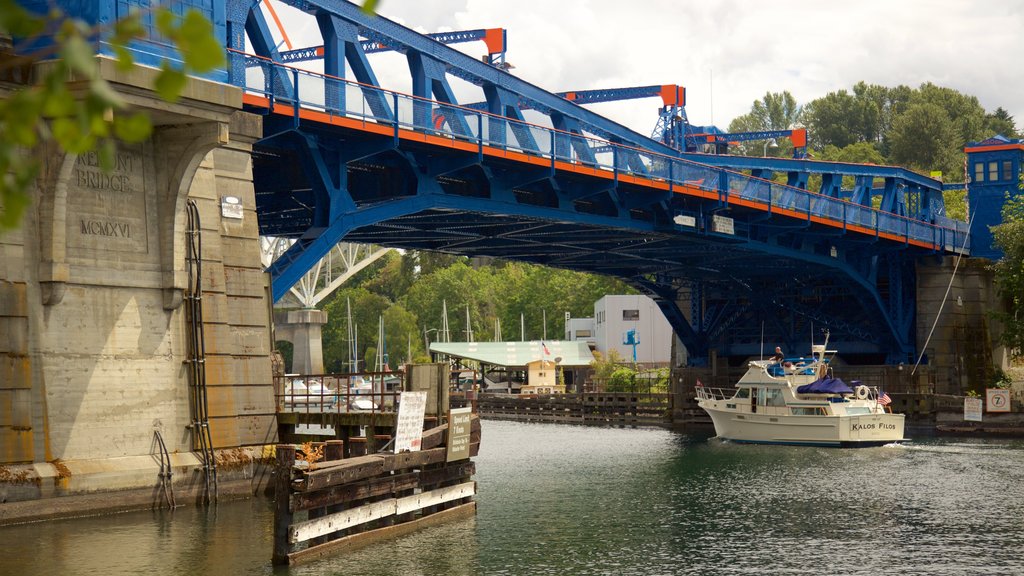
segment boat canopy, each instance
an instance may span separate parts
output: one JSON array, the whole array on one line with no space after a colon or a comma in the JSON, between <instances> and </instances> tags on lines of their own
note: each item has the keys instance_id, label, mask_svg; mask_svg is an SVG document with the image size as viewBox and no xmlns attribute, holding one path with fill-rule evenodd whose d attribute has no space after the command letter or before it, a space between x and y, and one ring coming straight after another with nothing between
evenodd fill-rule
<instances>
[{"instance_id":1,"label":"boat canopy","mask_svg":"<svg viewBox=\"0 0 1024 576\"><path fill-rule=\"evenodd\" d=\"M839 378L826 378L820 379L808 384L797 387L797 393L804 394L840 394L851 393L854 391Z\"/></svg>"}]
</instances>

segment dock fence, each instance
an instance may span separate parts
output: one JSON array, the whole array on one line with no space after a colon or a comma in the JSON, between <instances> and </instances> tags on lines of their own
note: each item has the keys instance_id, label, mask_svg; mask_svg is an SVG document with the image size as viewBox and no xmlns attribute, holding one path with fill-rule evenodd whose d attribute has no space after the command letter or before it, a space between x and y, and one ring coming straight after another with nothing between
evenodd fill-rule
<instances>
[{"instance_id":1,"label":"dock fence","mask_svg":"<svg viewBox=\"0 0 1024 576\"><path fill-rule=\"evenodd\" d=\"M542 395L520 394L496 394L482 393L468 399L464 395L452 394L452 405L475 403L475 409L482 417L509 420L619 426L661 426L671 424L673 394L658 394L611 392L585 392L587 393Z\"/></svg>"}]
</instances>

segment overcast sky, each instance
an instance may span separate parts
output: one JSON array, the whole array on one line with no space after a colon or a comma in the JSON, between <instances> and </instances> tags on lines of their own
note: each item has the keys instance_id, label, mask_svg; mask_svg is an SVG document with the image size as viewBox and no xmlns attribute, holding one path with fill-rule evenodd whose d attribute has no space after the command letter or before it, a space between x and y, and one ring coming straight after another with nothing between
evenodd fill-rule
<instances>
[{"instance_id":1,"label":"overcast sky","mask_svg":"<svg viewBox=\"0 0 1024 576\"><path fill-rule=\"evenodd\" d=\"M423 33L503 26L508 34L507 60L516 67L511 73L551 91L679 83L687 88L687 114L692 124L726 127L731 119L749 111L752 102L768 92L790 91L801 104L861 81L889 86L930 82L977 96L987 111L1003 106L1021 127L1024 121L1024 0L861 0L857 1L753 0L380 0L379 14ZM650 133L656 123L659 98L588 106L642 133ZM404 59L375 54L374 67L384 84L402 82ZM455 46L476 57L485 52L482 42ZM296 46L309 44L293 37Z\"/></svg>"}]
</instances>

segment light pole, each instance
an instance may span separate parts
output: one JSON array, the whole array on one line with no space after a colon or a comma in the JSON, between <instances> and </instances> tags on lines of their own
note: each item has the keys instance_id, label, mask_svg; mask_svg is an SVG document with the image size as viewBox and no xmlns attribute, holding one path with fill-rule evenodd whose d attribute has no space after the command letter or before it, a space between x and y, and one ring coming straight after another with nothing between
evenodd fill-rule
<instances>
[{"instance_id":1,"label":"light pole","mask_svg":"<svg viewBox=\"0 0 1024 576\"><path fill-rule=\"evenodd\" d=\"M423 330L423 334L425 346L425 351L429 358L430 357L430 353L429 349L430 345L430 341L428 335L432 332L438 332L439 330L435 328L428 329L424 326Z\"/></svg>"}]
</instances>

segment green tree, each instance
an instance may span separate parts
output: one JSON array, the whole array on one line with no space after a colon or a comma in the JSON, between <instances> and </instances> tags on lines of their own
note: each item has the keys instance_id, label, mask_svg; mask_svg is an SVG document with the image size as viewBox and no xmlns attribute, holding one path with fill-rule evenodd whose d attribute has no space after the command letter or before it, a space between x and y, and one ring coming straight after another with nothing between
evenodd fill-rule
<instances>
[{"instance_id":1,"label":"green tree","mask_svg":"<svg viewBox=\"0 0 1024 576\"><path fill-rule=\"evenodd\" d=\"M354 358L364 360L367 348L377 345L379 318L392 304L387 298L373 293L361 287L349 287L337 291L324 308L328 315L328 323L322 329L323 351L325 369L329 371L348 371L348 363L351 357L350 351L351 347L356 347ZM350 302L353 338L355 342L349 341L348 308ZM357 371L362 371L372 367L372 362L368 368L364 363L357 367Z\"/></svg>"},{"instance_id":2,"label":"green tree","mask_svg":"<svg viewBox=\"0 0 1024 576\"><path fill-rule=\"evenodd\" d=\"M632 368L625 366L618 366L612 372L606 383L605 391L610 392L636 392L636 371Z\"/></svg>"},{"instance_id":3,"label":"green tree","mask_svg":"<svg viewBox=\"0 0 1024 576\"><path fill-rule=\"evenodd\" d=\"M894 121L890 136L892 161L898 164L922 171L941 170L945 173L954 174L961 170L962 159L958 151L963 144L953 144L959 141L958 131L944 110L936 104L928 103L918 103L912 105Z\"/></svg>"},{"instance_id":4,"label":"green tree","mask_svg":"<svg viewBox=\"0 0 1024 576\"><path fill-rule=\"evenodd\" d=\"M998 135L1002 135L1008 138L1017 138L1019 134L1016 127L1014 119L1005 109L999 107L993 112L985 115L985 136Z\"/></svg>"},{"instance_id":5,"label":"green tree","mask_svg":"<svg viewBox=\"0 0 1024 576\"><path fill-rule=\"evenodd\" d=\"M520 334L520 317L524 319L526 326L526 339L540 339L546 332L548 338L559 339L563 337L564 315L567 311L572 317L588 317L592 315L594 302L606 294L633 294L634 290L619 280L609 277L520 263L507 263L495 272L495 294L501 304L497 312L507 339L518 339ZM547 321L546 331L544 324L545 316Z\"/></svg>"},{"instance_id":6,"label":"green tree","mask_svg":"<svg viewBox=\"0 0 1024 576\"><path fill-rule=\"evenodd\" d=\"M448 313L449 336L452 341L464 341L466 310L468 306L471 325L476 340L486 340L492 329L491 319L495 317L495 306L499 299L495 297L493 287L493 275L489 268L473 269L463 258L444 268L439 268L428 274L421 275L400 302L420 320L421 328L441 330L443 311L446 306ZM430 339L435 342L441 337L438 333Z\"/></svg>"},{"instance_id":7,"label":"green tree","mask_svg":"<svg viewBox=\"0 0 1024 576\"><path fill-rule=\"evenodd\" d=\"M594 351L594 359L590 364L593 374L593 379L598 385L607 387L607 383L613 374L622 364L622 359L617 350L613 348L608 351L607 358L599 352Z\"/></svg>"},{"instance_id":8,"label":"green tree","mask_svg":"<svg viewBox=\"0 0 1024 576\"><path fill-rule=\"evenodd\" d=\"M386 342L390 365L393 368L412 361L417 358L423 358L426 354L418 317L400 304L395 303L388 307L383 314Z\"/></svg>"},{"instance_id":9,"label":"green tree","mask_svg":"<svg viewBox=\"0 0 1024 576\"><path fill-rule=\"evenodd\" d=\"M1013 195L1007 192L1007 200L1002 210L1002 223L992 228L994 243L1005 255L994 265L996 282L1003 300L1003 310L993 312L993 316L1000 320L1003 325L1001 341L1019 356L1024 348L1024 176L1022 176L1017 193Z\"/></svg>"},{"instance_id":10,"label":"green tree","mask_svg":"<svg viewBox=\"0 0 1024 576\"><path fill-rule=\"evenodd\" d=\"M415 281L415 260L408 252L404 255L392 249L365 271L365 279L353 278L353 284L360 284L372 292L386 297L393 302L399 300L409 289Z\"/></svg>"},{"instance_id":11,"label":"green tree","mask_svg":"<svg viewBox=\"0 0 1024 576\"><path fill-rule=\"evenodd\" d=\"M865 99L860 100L845 90L839 90L812 101L804 107L804 121L811 136L809 144L814 150L820 150L829 145L839 148L844 148L852 144L871 140L876 130L872 122L876 122L881 115L876 105Z\"/></svg>"},{"instance_id":12,"label":"green tree","mask_svg":"<svg viewBox=\"0 0 1024 576\"><path fill-rule=\"evenodd\" d=\"M185 86L187 74L200 74L224 65L225 51L213 34L212 24L199 12L191 9L179 16L167 7L156 7L146 12L136 11L113 23L91 26L53 7L44 15L30 13L12 0L0 0L0 37L24 39L50 39L49 46L27 54L0 53L0 76L20 85L0 100L0 230L16 227L31 200L29 189L38 174L40 166L38 150L51 143L66 152L77 154L96 151L102 168L112 169L117 141L140 142L149 137L152 127L148 114L134 109L100 74L95 48L101 40L116 54L118 69L128 70L135 64L128 43L145 36L143 18L151 18L164 43L170 41L177 49L182 61L173 64L165 59L153 87L159 96L169 101L176 100ZM55 58L45 66L35 65Z\"/></svg>"},{"instance_id":13,"label":"green tree","mask_svg":"<svg viewBox=\"0 0 1024 576\"><path fill-rule=\"evenodd\" d=\"M942 109L952 125L955 134L946 143L960 152L966 142L977 141L992 134L985 134L986 120L985 111L976 97L963 94L950 88L940 87L930 83L923 83L911 98L911 105L907 108L907 112L911 111L915 104L932 104Z\"/></svg>"},{"instance_id":14,"label":"green tree","mask_svg":"<svg viewBox=\"0 0 1024 576\"><path fill-rule=\"evenodd\" d=\"M877 144L870 142L864 141L851 144L841 148L831 145L825 146L822 151L815 155L815 159L842 162L866 164L877 164L882 165L886 164L886 159L879 149Z\"/></svg>"},{"instance_id":15,"label":"green tree","mask_svg":"<svg viewBox=\"0 0 1024 576\"><path fill-rule=\"evenodd\" d=\"M761 99L753 102L749 113L736 118L730 124L728 129L730 133L759 131L782 130L793 128L800 122L802 110L791 93L785 91L780 93L767 92ZM780 142L773 148L766 148L762 142L748 142L738 145L738 152L745 155L755 155L792 156L792 144Z\"/></svg>"}]
</instances>

